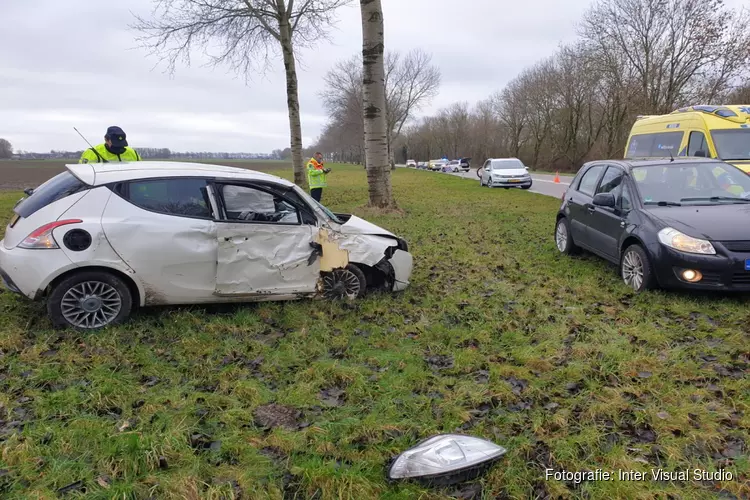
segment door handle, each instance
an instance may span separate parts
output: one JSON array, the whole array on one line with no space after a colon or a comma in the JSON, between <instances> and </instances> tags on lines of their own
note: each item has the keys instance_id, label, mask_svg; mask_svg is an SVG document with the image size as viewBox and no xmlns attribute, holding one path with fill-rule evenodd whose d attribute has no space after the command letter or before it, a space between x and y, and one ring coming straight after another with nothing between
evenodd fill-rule
<instances>
[{"instance_id":1,"label":"door handle","mask_svg":"<svg viewBox=\"0 0 750 500\"><path fill-rule=\"evenodd\" d=\"M592 205L587 205L587 210L591 213L593 213L595 211L595 207Z\"/></svg>"}]
</instances>

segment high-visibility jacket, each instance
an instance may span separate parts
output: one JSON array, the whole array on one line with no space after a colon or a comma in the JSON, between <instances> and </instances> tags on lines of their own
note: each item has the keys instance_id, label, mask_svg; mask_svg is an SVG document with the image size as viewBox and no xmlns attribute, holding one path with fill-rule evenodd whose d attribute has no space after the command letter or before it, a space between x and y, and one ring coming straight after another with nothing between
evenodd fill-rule
<instances>
[{"instance_id":1,"label":"high-visibility jacket","mask_svg":"<svg viewBox=\"0 0 750 500\"><path fill-rule=\"evenodd\" d=\"M311 189L327 187L326 176L324 169L323 164L319 162L313 157L310 160L307 165L308 184Z\"/></svg>"},{"instance_id":2,"label":"high-visibility jacket","mask_svg":"<svg viewBox=\"0 0 750 500\"><path fill-rule=\"evenodd\" d=\"M104 160L108 162L127 161L140 161L141 159L137 152L133 149L129 147L126 147L124 152L119 155L112 153L108 151L105 144L100 144L92 148L90 148L84 151L78 163L98 163Z\"/></svg>"}]
</instances>

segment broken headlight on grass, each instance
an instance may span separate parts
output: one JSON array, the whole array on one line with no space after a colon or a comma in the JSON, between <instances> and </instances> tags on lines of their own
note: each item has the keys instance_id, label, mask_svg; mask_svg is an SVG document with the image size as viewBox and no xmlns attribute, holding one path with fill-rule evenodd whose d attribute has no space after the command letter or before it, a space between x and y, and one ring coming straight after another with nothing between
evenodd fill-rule
<instances>
[{"instance_id":1,"label":"broken headlight on grass","mask_svg":"<svg viewBox=\"0 0 750 500\"><path fill-rule=\"evenodd\" d=\"M409 479L415 479L437 485L448 485L473 479L486 470L505 453L506 449L489 441L476 437L452 434L446 434L433 437L404 452L395 459L390 466L387 473L388 478L392 480Z\"/></svg>"}]
</instances>

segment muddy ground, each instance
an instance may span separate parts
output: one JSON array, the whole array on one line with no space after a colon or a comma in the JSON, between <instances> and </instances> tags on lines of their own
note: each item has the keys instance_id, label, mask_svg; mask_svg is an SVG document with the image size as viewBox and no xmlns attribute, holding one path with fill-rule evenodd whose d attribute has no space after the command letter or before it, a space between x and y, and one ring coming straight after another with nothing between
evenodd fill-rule
<instances>
[{"instance_id":1,"label":"muddy ground","mask_svg":"<svg viewBox=\"0 0 750 500\"><path fill-rule=\"evenodd\" d=\"M0 160L0 191L19 190L36 187L55 175L63 171L66 163L76 163L71 160ZM215 160L204 162L255 170L268 171L290 169L292 164L280 161Z\"/></svg>"}]
</instances>

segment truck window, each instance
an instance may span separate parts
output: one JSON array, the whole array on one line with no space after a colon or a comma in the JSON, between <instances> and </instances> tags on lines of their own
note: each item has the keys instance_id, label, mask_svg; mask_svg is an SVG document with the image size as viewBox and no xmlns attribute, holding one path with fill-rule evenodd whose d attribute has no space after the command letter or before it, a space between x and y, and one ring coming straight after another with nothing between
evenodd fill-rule
<instances>
[{"instance_id":1,"label":"truck window","mask_svg":"<svg viewBox=\"0 0 750 500\"><path fill-rule=\"evenodd\" d=\"M659 133L632 135L625 158L651 157L670 157L670 152L673 157L678 156L680 143L682 142L683 132L663 132Z\"/></svg>"}]
</instances>

